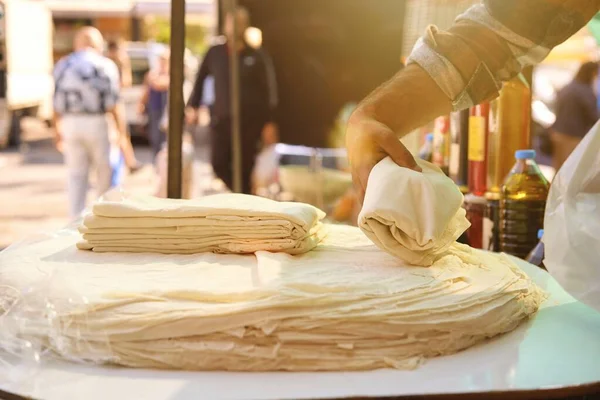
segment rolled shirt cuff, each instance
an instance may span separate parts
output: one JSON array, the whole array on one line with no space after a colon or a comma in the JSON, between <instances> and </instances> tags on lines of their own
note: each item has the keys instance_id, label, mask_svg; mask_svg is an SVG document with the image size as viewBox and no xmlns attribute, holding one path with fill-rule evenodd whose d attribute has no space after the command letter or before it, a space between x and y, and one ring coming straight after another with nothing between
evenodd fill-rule
<instances>
[{"instance_id":1,"label":"rolled shirt cuff","mask_svg":"<svg viewBox=\"0 0 600 400\"><path fill-rule=\"evenodd\" d=\"M467 90L467 86L457 68L446 58L441 54L433 50L421 37L415 46L408 60L408 64L417 64L432 78L452 103L453 110L459 110L467 108L474 104L474 100L469 94ZM427 30L435 30L435 27L431 27Z\"/></svg>"},{"instance_id":2,"label":"rolled shirt cuff","mask_svg":"<svg viewBox=\"0 0 600 400\"><path fill-rule=\"evenodd\" d=\"M453 110L457 111L494 98L502 87L502 82L509 80L518 74L524 66L536 64L543 60L550 52L550 47L539 45L528 39L517 34L494 18L482 3L474 6L458 17L453 28L446 32L439 32L435 26L428 27L426 34L416 44L408 60L409 64L414 63L424 69L451 101ZM472 36L481 31L483 44L477 50L460 37L466 33Z\"/></svg>"}]
</instances>

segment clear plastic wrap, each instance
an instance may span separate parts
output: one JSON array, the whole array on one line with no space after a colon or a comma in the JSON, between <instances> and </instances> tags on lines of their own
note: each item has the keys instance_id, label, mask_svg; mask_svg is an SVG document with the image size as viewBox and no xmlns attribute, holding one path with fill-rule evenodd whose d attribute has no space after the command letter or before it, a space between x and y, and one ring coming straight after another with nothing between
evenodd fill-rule
<instances>
[{"instance_id":1,"label":"clear plastic wrap","mask_svg":"<svg viewBox=\"0 0 600 400\"><path fill-rule=\"evenodd\" d=\"M18 288L8 282L4 275L7 269L19 266L7 265L3 261L13 252L20 251L41 242L66 235L77 235L75 224L52 234L39 234L23 241L13 244L3 251L0 257L0 384L2 388L23 391L29 391L33 389L36 374L48 363L52 363L58 359L67 360L74 363L81 363L110 361L99 358L98 350L107 355L108 338L100 333L98 343L93 344L85 340L78 330L85 325L85 321L74 324L71 316L75 314L84 315L88 300L83 296L68 297L65 302L54 302L49 294L53 286L60 278L60 273L41 271L39 275L25 286ZM86 354L90 357L77 357L72 354ZM74 353L72 350L74 346L79 350Z\"/></svg>"}]
</instances>

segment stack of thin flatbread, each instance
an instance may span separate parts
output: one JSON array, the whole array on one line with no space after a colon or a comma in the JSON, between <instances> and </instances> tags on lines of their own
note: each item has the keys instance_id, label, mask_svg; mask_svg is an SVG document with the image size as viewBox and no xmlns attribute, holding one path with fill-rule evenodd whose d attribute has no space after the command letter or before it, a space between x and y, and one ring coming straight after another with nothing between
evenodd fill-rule
<instances>
[{"instance_id":1,"label":"stack of thin flatbread","mask_svg":"<svg viewBox=\"0 0 600 400\"><path fill-rule=\"evenodd\" d=\"M6 333L13 314L19 327L19 338L34 344L43 343L63 358L144 368L264 371L364 370L382 368L415 369L425 358L454 353L499 334L510 331L536 312L545 295L506 255L493 254L454 244L428 268L411 266L377 248L356 227L330 226L328 236L313 251L297 256L281 253L259 252L254 255L204 254L178 255L81 252L74 247L79 234L66 232L0 253L0 283L11 291L0 291L0 304L13 304L11 313L1 321Z\"/></svg>"},{"instance_id":2,"label":"stack of thin flatbread","mask_svg":"<svg viewBox=\"0 0 600 400\"><path fill-rule=\"evenodd\" d=\"M321 210L306 204L275 201L259 197L239 194L222 194L191 200L163 199L147 196L125 194L117 192L106 198L102 199L93 206L92 213L86 216L80 229L84 239L77 244L79 249L97 252L151 252L167 254L190 254L206 252L244 254L260 251L283 252L291 254L300 254L312 250L324 236L322 220L325 215Z\"/></svg>"}]
</instances>

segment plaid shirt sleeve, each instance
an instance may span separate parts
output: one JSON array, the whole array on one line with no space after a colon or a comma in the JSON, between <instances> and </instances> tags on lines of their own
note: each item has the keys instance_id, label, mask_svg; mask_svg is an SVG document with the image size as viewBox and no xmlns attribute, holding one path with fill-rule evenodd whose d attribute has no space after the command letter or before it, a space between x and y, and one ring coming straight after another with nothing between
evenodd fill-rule
<instances>
[{"instance_id":1,"label":"plaid shirt sleeve","mask_svg":"<svg viewBox=\"0 0 600 400\"><path fill-rule=\"evenodd\" d=\"M407 62L419 64L436 82L441 89L452 101L454 110L461 110L497 96L503 82L517 75L523 67L541 62L555 46L563 42L585 25L600 10L600 0L484 0L458 17L453 26L446 32L440 31L434 26L429 27L425 35L418 41Z\"/></svg>"}]
</instances>

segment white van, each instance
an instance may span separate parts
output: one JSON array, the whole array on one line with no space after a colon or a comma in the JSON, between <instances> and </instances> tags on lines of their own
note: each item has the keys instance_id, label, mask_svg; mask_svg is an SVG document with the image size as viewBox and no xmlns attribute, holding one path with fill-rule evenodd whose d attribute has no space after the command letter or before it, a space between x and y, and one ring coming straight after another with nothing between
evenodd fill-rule
<instances>
[{"instance_id":1,"label":"white van","mask_svg":"<svg viewBox=\"0 0 600 400\"><path fill-rule=\"evenodd\" d=\"M53 25L51 12L43 2L32 0L0 0L0 148L19 143L20 127L20 118L24 116L34 116L50 122L52 115L52 99L54 87L52 74L53 68L52 40L53 36Z\"/></svg>"}]
</instances>

